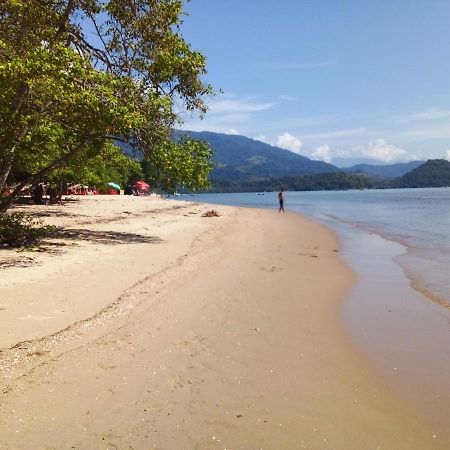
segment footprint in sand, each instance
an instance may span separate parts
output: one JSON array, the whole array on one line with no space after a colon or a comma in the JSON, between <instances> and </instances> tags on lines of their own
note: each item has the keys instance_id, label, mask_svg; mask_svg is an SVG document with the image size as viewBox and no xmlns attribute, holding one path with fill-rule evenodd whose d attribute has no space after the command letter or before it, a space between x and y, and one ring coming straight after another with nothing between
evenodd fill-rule
<instances>
[{"instance_id":1,"label":"footprint in sand","mask_svg":"<svg viewBox=\"0 0 450 450\"><path fill-rule=\"evenodd\" d=\"M19 317L18 320L29 320L40 321L52 319L54 318L51 316L35 316L29 315L27 316Z\"/></svg>"},{"instance_id":2,"label":"footprint in sand","mask_svg":"<svg viewBox=\"0 0 450 450\"><path fill-rule=\"evenodd\" d=\"M265 267L263 266L259 268L261 269L261 270L269 272L276 272L284 270L284 268L282 267L270 266L272 267Z\"/></svg>"},{"instance_id":3,"label":"footprint in sand","mask_svg":"<svg viewBox=\"0 0 450 450\"><path fill-rule=\"evenodd\" d=\"M172 392L177 389L185 387L180 376L178 375L176 375L174 376L169 377L167 381L168 381L169 387Z\"/></svg>"},{"instance_id":4,"label":"footprint in sand","mask_svg":"<svg viewBox=\"0 0 450 450\"><path fill-rule=\"evenodd\" d=\"M314 258L318 258L318 255L314 253L298 253L299 256L302 256Z\"/></svg>"},{"instance_id":5,"label":"footprint in sand","mask_svg":"<svg viewBox=\"0 0 450 450\"><path fill-rule=\"evenodd\" d=\"M107 364L99 363L98 366L102 369L106 370L111 369L115 369L116 367L116 366L111 364Z\"/></svg>"}]
</instances>

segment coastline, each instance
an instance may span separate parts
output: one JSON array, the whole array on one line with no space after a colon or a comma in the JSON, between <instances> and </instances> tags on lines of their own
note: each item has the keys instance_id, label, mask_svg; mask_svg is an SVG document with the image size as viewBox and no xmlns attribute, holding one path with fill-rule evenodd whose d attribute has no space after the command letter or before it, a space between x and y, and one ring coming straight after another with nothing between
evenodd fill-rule
<instances>
[{"instance_id":1,"label":"coastline","mask_svg":"<svg viewBox=\"0 0 450 450\"><path fill-rule=\"evenodd\" d=\"M342 320L351 339L360 350L363 358L369 358L372 365L383 377L391 388L411 403L416 411L433 426L437 434L443 436L450 442L448 427L448 419L450 396L450 355L444 350L447 346L450 317L447 306L431 299L416 287L398 260L408 248L403 245L386 238L379 234L361 231L348 233L340 229L344 258L357 273L358 281L344 301L342 312Z\"/></svg>"},{"instance_id":2,"label":"coastline","mask_svg":"<svg viewBox=\"0 0 450 450\"><path fill-rule=\"evenodd\" d=\"M359 449L388 448L405 449L446 448L446 444L430 430L353 349L339 320L341 301L354 281L354 276L340 259L336 237L329 230L298 215L216 206L221 218L201 218L201 214L213 206L161 201L162 214L152 210L140 217L127 214L124 220L108 222L116 233L140 234L152 240L118 247L69 249L82 263L86 258L84 251L93 253L91 262L100 260L109 286L99 303L89 304L93 318L85 321L86 311L70 314L64 335L43 329L43 339L10 349L9 353L18 359L8 372L3 371L0 419L0 448L72 447L77 448L120 447L175 449L255 448L274 449L309 448ZM114 279L126 276L130 271L113 271L117 256L130 263L138 258L149 258L149 249L155 252L140 273L137 264L127 286L114 284ZM74 286L82 284L91 292L100 281L89 263L89 270L70 279ZM25 268L15 267L16 286L22 283ZM101 234L105 228L90 217L90 227ZM65 255L56 255L52 261L58 267ZM29 332L21 342L39 337ZM31 275L35 291L39 281ZM83 299L69 288L60 287ZM15 284L10 276L7 288ZM2 340L13 345L11 337ZM106 246L96 241L93 247ZM149 229L142 233L143 223Z\"/></svg>"}]
</instances>

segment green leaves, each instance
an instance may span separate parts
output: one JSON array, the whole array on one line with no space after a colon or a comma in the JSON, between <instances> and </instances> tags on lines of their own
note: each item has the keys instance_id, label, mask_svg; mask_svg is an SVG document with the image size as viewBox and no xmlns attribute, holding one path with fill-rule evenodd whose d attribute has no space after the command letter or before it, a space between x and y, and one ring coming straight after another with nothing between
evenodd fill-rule
<instances>
[{"instance_id":1,"label":"green leaves","mask_svg":"<svg viewBox=\"0 0 450 450\"><path fill-rule=\"evenodd\" d=\"M203 189L209 187L208 174L212 168L212 164L211 160L212 152L208 145L202 141L185 139L178 143L169 141L160 146L153 154L151 159L145 160L142 162L144 173L152 185L158 186L161 189L170 193L174 193L178 188L185 188L190 190Z\"/></svg>"},{"instance_id":2,"label":"green leaves","mask_svg":"<svg viewBox=\"0 0 450 450\"><path fill-rule=\"evenodd\" d=\"M88 185L106 189L108 182L113 181L119 184L124 185L133 177L137 179L143 176L139 162L135 159L125 155L120 148L109 142L99 151L92 149L88 150L89 154L83 153L75 157L63 168L55 170L48 179L50 183L70 183ZM87 159L89 159L89 164L85 164Z\"/></svg>"},{"instance_id":3,"label":"green leaves","mask_svg":"<svg viewBox=\"0 0 450 450\"><path fill-rule=\"evenodd\" d=\"M50 226L44 226L41 220L32 217L22 212L15 212L10 214L2 213L0 215L0 248L4 245L11 247L29 247L38 244L43 238L55 230Z\"/></svg>"}]
</instances>

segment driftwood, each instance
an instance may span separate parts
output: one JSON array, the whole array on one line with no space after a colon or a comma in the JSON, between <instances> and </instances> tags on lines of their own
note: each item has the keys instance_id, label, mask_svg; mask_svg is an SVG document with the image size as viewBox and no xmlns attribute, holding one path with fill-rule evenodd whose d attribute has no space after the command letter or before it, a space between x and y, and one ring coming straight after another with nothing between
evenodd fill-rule
<instances>
[{"instance_id":1,"label":"driftwood","mask_svg":"<svg viewBox=\"0 0 450 450\"><path fill-rule=\"evenodd\" d=\"M220 217L216 210L211 210L209 211L208 211L201 216L203 217Z\"/></svg>"}]
</instances>

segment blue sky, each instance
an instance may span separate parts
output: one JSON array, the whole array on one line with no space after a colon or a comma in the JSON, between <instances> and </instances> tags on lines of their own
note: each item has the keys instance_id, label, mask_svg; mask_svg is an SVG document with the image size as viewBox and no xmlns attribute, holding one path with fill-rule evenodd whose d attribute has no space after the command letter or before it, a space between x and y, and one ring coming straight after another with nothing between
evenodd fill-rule
<instances>
[{"instance_id":1,"label":"blue sky","mask_svg":"<svg viewBox=\"0 0 450 450\"><path fill-rule=\"evenodd\" d=\"M203 120L187 115L182 128L240 134L276 145L315 159L320 159L340 165L348 165L362 159L383 163L432 158L450 158L450 0L296 0L191 0L186 6L187 15L181 29L185 39L206 56L208 61L207 81L222 92L209 101L210 111Z\"/></svg>"}]
</instances>

